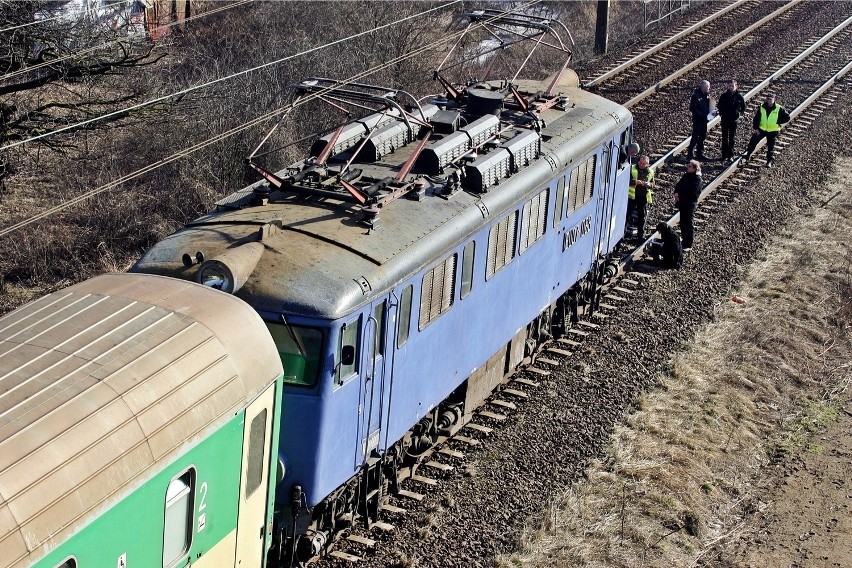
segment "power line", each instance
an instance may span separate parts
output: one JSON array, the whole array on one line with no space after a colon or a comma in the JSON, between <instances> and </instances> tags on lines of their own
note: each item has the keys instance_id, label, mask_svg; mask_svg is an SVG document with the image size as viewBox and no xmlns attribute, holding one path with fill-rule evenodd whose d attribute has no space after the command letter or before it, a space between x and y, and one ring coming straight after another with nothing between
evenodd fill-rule
<instances>
[{"instance_id":1,"label":"power line","mask_svg":"<svg viewBox=\"0 0 852 568\"><path fill-rule=\"evenodd\" d=\"M63 210L122 184L196 152L208 146L226 139L238 133L260 124L285 112L324 96L334 91L333 87L307 95L295 102L276 109L192 146L178 151L167 157L142 167L113 181L91 190L66 202L37 214L30 218L0 230L0 238L37 221L53 215ZM340 86L356 82L363 78L420 54L465 33L465 31L459 31L444 38L421 47L372 68L356 74L340 82ZM509 12L521 10L538 3L541 0L531 0ZM487 25L489 21L477 23L476 27Z\"/></svg>"},{"instance_id":2,"label":"power line","mask_svg":"<svg viewBox=\"0 0 852 568\"><path fill-rule=\"evenodd\" d=\"M126 114L133 111L205 88L269 67L280 64L305 55L334 46L406 21L423 16L435 11L440 10L462 1L460 0L453 0L445 4L401 19L384 25L339 39L321 46L309 49L235 73L140 103L132 106L43 133L26 139L10 143L0 147L0 152L64 132L75 129L120 115Z\"/></svg>"}]
</instances>

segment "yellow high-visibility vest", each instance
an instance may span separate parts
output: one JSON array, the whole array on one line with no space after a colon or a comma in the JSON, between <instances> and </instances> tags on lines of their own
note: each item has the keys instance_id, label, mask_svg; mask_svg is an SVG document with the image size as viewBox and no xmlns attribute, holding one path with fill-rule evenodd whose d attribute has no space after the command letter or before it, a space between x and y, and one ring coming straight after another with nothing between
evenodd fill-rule
<instances>
[{"instance_id":1,"label":"yellow high-visibility vest","mask_svg":"<svg viewBox=\"0 0 852 568\"><path fill-rule=\"evenodd\" d=\"M630 183L628 191L628 199L635 199L636 181L638 178L638 165L633 165L631 169L631 174ZM648 176L646 181L650 184L653 184L654 176L654 169L649 167L648 170ZM646 202L651 205L652 201L652 191L651 187L647 187Z\"/></svg>"},{"instance_id":2,"label":"yellow high-visibility vest","mask_svg":"<svg viewBox=\"0 0 852 568\"><path fill-rule=\"evenodd\" d=\"M778 116L780 112L781 106L777 104L768 114L764 105L760 105L760 116L759 129L766 132L776 132L780 131L780 126L778 123Z\"/></svg>"}]
</instances>

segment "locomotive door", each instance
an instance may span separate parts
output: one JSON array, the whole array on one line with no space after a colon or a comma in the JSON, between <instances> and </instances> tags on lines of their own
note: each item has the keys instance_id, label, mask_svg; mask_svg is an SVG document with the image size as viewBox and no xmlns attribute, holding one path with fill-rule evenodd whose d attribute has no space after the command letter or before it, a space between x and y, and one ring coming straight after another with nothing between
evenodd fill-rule
<instances>
[{"instance_id":1,"label":"locomotive door","mask_svg":"<svg viewBox=\"0 0 852 568\"><path fill-rule=\"evenodd\" d=\"M271 438L275 385L271 385L245 410L245 418L237 526L235 567L262 566L264 562L267 511Z\"/></svg>"},{"instance_id":2,"label":"locomotive door","mask_svg":"<svg viewBox=\"0 0 852 568\"><path fill-rule=\"evenodd\" d=\"M601 161L601 167L596 174L596 181L597 201L595 225L593 234L594 244L590 261L591 272L594 276L590 284L591 288L590 292L595 292L591 308L592 312L596 309L598 297L596 293L600 285L599 275L602 269L602 262L601 255L605 255L608 251L612 232L613 213L612 208L613 201L612 190L613 185L612 179L618 157L618 152L610 139L602 148Z\"/></svg>"},{"instance_id":3,"label":"locomotive door","mask_svg":"<svg viewBox=\"0 0 852 568\"><path fill-rule=\"evenodd\" d=\"M379 446L380 428L382 422L384 397L384 382L386 371L387 329L387 313L388 299L383 299L372 304L370 317L366 318L364 333L364 355L362 363L362 381L359 430L359 458L366 460L372 451Z\"/></svg>"}]
</instances>

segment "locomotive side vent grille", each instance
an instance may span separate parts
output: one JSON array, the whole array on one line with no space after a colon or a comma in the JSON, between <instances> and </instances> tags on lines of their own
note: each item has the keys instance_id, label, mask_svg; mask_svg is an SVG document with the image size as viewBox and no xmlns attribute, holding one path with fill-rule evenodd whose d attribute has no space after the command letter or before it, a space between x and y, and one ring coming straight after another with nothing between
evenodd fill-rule
<instances>
[{"instance_id":1,"label":"locomotive side vent grille","mask_svg":"<svg viewBox=\"0 0 852 568\"><path fill-rule=\"evenodd\" d=\"M546 189L525 204L522 214L521 234L521 238L519 246L519 252L523 253L527 249L544 235L546 224L546 215L549 196L549 189Z\"/></svg>"},{"instance_id":2,"label":"locomotive side vent grille","mask_svg":"<svg viewBox=\"0 0 852 568\"><path fill-rule=\"evenodd\" d=\"M515 252L515 238L518 212L514 211L491 228L489 232L488 255L486 270L486 280L490 279L493 275L509 263L514 258Z\"/></svg>"},{"instance_id":3,"label":"locomotive side vent grille","mask_svg":"<svg viewBox=\"0 0 852 568\"><path fill-rule=\"evenodd\" d=\"M453 302L457 255L452 253L447 259L424 275L422 283L420 303L420 314L419 329L422 330L450 308Z\"/></svg>"}]
</instances>

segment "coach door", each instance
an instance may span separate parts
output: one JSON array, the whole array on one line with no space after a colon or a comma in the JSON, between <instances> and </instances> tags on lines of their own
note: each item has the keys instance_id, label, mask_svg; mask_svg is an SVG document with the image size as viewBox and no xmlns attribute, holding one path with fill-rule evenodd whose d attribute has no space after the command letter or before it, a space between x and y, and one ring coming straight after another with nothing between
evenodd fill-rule
<instances>
[{"instance_id":1,"label":"coach door","mask_svg":"<svg viewBox=\"0 0 852 568\"><path fill-rule=\"evenodd\" d=\"M264 562L267 509L271 437L275 386L271 385L246 409L245 416L237 530L237 541L235 567L253 567L262 566Z\"/></svg>"}]
</instances>

